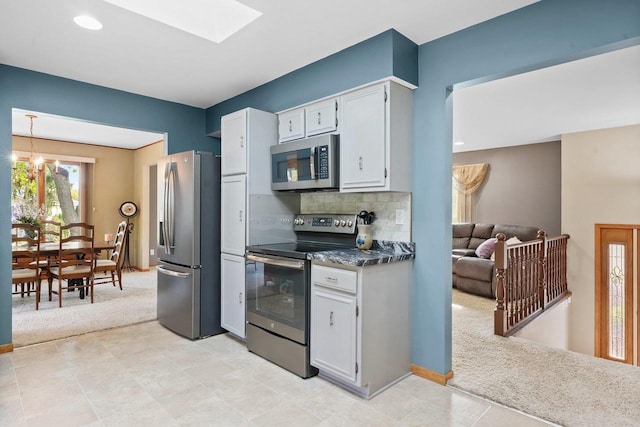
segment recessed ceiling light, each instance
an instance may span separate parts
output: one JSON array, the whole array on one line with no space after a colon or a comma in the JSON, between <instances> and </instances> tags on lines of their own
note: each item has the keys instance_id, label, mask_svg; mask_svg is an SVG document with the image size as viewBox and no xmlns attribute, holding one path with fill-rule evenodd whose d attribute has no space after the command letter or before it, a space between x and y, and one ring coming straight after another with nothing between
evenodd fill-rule
<instances>
[{"instance_id":1,"label":"recessed ceiling light","mask_svg":"<svg viewBox=\"0 0 640 427\"><path fill-rule=\"evenodd\" d=\"M461 141L456 141L458 142L454 142L454 145L459 146L464 145L465 143Z\"/></svg>"},{"instance_id":2,"label":"recessed ceiling light","mask_svg":"<svg viewBox=\"0 0 640 427\"><path fill-rule=\"evenodd\" d=\"M106 2L205 39L219 43L238 31L263 14L235 0L191 0L178 2L174 0L105 0Z\"/></svg>"},{"instance_id":3,"label":"recessed ceiling light","mask_svg":"<svg viewBox=\"0 0 640 427\"><path fill-rule=\"evenodd\" d=\"M103 24L96 19L90 16L85 15L81 15L73 18L74 22L78 25L86 29L93 30L99 30L103 28Z\"/></svg>"}]
</instances>

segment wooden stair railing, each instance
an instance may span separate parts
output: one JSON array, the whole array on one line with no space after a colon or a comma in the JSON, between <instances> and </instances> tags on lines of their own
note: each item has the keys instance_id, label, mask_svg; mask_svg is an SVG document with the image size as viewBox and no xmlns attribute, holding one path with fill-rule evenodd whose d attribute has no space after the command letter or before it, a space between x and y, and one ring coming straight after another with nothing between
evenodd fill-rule
<instances>
[{"instance_id":1,"label":"wooden stair railing","mask_svg":"<svg viewBox=\"0 0 640 427\"><path fill-rule=\"evenodd\" d=\"M567 243L570 236L566 234L552 238L547 238L544 231L539 231L536 240L510 245L506 245L506 236L501 233L497 235L497 242L495 248L496 308L494 312L494 334L504 336L509 336L524 326L548 308L569 294L567 283Z\"/></svg>"}]
</instances>

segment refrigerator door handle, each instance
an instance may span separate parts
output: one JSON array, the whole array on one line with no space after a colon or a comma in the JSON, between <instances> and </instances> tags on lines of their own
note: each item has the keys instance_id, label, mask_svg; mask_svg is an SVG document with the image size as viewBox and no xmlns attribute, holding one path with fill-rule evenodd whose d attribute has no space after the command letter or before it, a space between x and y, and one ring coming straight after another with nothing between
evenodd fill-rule
<instances>
[{"instance_id":1,"label":"refrigerator door handle","mask_svg":"<svg viewBox=\"0 0 640 427\"><path fill-rule=\"evenodd\" d=\"M171 249L175 247L174 242L174 211L175 181L176 165L172 162L166 163L164 178L164 215L163 228L162 228L165 252L167 254L171 254Z\"/></svg>"},{"instance_id":2,"label":"refrigerator door handle","mask_svg":"<svg viewBox=\"0 0 640 427\"><path fill-rule=\"evenodd\" d=\"M166 269L160 266L156 266L157 271L170 276L182 278L187 278L191 276L191 274L189 273L184 273Z\"/></svg>"}]
</instances>

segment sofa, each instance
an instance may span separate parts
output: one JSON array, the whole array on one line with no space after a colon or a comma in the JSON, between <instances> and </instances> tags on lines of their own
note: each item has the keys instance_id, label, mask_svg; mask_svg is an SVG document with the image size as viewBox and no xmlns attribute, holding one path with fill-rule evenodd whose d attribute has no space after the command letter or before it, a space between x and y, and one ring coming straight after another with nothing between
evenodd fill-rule
<instances>
[{"instance_id":1,"label":"sofa","mask_svg":"<svg viewBox=\"0 0 640 427\"><path fill-rule=\"evenodd\" d=\"M494 270L493 247L497 234L502 233L513 242L535 240L538 234L539 228L530 226L491 224L459 223L454 223L452 233L452 286L464 292L495 299L496 295L496 279ZM488 239L494 239L488 243Z\"/></svg>"}]
</instances>

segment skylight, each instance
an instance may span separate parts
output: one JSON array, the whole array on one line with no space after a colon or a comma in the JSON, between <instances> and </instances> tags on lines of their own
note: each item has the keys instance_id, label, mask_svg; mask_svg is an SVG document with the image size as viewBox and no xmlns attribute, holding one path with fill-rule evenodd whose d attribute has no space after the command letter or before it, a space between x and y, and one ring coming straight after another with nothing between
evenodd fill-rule
<instances>
[{"instance_id":1,"label":"skylight","mask_svg":"<svg viewBox=\"0 0 640 427\"><path fill-rule=\"evenodd\" d=\"M170 0L104 0L107 2L135 13L163 23L194 35L219 43L238 31L263 14L235 0L184 0L180 1Z\"/></svg>"},{"instance_id":2,"label":"skylight","mask_svg":"<svg viewBox=\"0 0 640 427\"><path fill-rule=\"evenodd\" d=\"M85 15L82 15L74 17L74 22L78 25L86 29L93 30L99 30L103 28L103 24L96 19L90 16Z\"/></svg>"}]
</instances>

